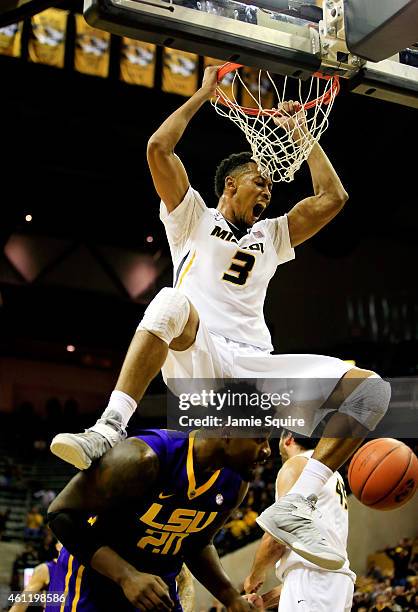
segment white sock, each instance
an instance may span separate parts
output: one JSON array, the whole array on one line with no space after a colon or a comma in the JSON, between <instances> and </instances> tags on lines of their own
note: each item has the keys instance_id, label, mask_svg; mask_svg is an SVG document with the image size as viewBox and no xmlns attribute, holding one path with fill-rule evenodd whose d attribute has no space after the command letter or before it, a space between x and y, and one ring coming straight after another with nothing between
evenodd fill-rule
<instances>
[{"instance_id":1,"label":"white sock","mask_svg":"<svg viewBox=\"0 0 418 612\"><path fill-rule=\"evenodd\" d=\"M108 405L101 417L101 419L109 418L119 421L124 430L137 407L137 401L125 393L115 389L111 394ZM117 415L114 414L116 411Z\"/></svg>"},{"instance_id":2,"label":"white sock","mask_svg":"<svg viewBox=\"0 0 418 612\"><path fill-rule=\"evenodd\" d=\"M324 464L317 460L312 458L310 458L300 476L289 492L288 494L292 494L296 493L307 497L311 494L318 495L323 486L324 486L332 475L333 471Z\"/></svg>"}]
</instances>

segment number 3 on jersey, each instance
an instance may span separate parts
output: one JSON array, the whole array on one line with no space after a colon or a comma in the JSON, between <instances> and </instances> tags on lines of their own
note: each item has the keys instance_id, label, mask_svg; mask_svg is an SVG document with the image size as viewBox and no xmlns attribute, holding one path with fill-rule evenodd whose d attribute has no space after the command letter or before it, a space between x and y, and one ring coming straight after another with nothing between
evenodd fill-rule
<instances>
[{"instance_id":1,"label":"number 3 on jersey","mask_svg":"<svg viewBox=\"0 0 418 612\"><path fill-rule=\"evenodd\" d=\"M222 280L238 285L245 285L249 275L255 264L255 256L247 252L241 251L237 251L233 257L230 268L223 274Z\"/></svg>"}]
</instances>

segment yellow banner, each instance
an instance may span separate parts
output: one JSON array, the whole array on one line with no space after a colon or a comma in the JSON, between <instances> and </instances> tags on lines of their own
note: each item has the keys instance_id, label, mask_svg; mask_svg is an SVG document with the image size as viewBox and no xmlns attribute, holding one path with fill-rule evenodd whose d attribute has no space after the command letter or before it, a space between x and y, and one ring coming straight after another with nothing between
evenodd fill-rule
<instances>
[{"instance_id":1,"label":"yellow banner","mask_svg":"<svg viewBox=\"0 0 418 612\"><path fill-rule=\"evenodd\" d=\"M265 109L273 107L274 89L272 84L266 75L265 71L262 71L261 75L261 79L259 79L259 70L254 68L244 67L242 70L242 78L246 87L243 87L242 96L242 101L241 105L245 107L258 108L258 102Z\"/></svg>"},{"instance_id":2,"label":"yellow banner","mask_svg":"<svg viewBox=\"0 0 418 612\"><path fill-rule=\"evenodd\" d=\"M76 70L82 73L104 77L108 76L110 51L110 33L90 27L86 22L82 15L75 15L76 21L76 42L74 66Z\"/></svg>"},{"instance_id":3,"label":"yellow banner","mask_svg":"<svg viewBox=\"0 0 418 612\"><path fill-rule=\"evenodd\" d=\"M226 74L219 84L219 85L222 90L230 100L234 101L234 95L239 104L240 97L240 93L238 85L239 82L237 78L233 88L233 79L235 72L231 72ZM225 64L225 60L221 60L211 57L204 57L204 67L211 66L221 66Z\"/></svg>"},{"instance_id":4,"label":"yellow banner","mask_svg":"<svg viewBox=\"0 0 418 612\"><path fill-rule=\"evenodd\" d=\"M0 54L9 56L16 57L20 56L21 50L21 42L22 22L12 24L2 28L0 28Z\"/></svg>"},{"instance_id":5,"label":"yellow banner","mask_svg":"<svg viewBox=\"0 0 418 612\"><path fill-rule=\"evenodd\" d=\"M31 30L28 45L29 60L33 62L45 64L62 68L64 65L65 43L66 30L68 11L51 8L33 16L31 22Z\"/></svg>"},{"instance_id":6,"label":"yellow banner","mask_svg":"<svg viewBox=\"0 0 418 612\"><path fill-rule=\"evenodd\" d=\"M128 83L152 88L154 85L155 69L156 45L151 43L142 42L125 37L122 37L121 46L120 73L120 79Z\"/></svg>"},{"instance_id":7,"label":"yellow banner","mask_svg":"<svg viewBox=\"0 0 418 612\"><path fill-rule=\"evenodd\" d=\"M191 53L168 48L163 48L163 63L162 86L163 91L169 93L173 93L185 96L191 96L197 90L198 82L198 55Z\"/></svg>"}]
</instances>

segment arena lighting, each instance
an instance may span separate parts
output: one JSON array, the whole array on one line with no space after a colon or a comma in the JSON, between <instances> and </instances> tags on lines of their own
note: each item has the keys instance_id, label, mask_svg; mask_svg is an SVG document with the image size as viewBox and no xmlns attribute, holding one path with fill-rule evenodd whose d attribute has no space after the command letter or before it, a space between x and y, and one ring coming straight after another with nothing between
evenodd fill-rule
<instances>
[{"instance_id":1,"label":"arena lighting","mask_svg":"<svg viewBox=\"0 0 418 612\"><path fill-rule=\"evenodd\" d=\"M67 352L71 352L69 353L75 352L76 349L74 345L70 344L66 347Z\"/></svg>"},{"instance_id":2,"label":"arena lighting","mask_svg":"<svg viewBox=\"0 0 418 612\"><path fill-rule=\"evenodd\" d=\"M27 222L31 222L33 217L31 216L33 215L27 214L25 217L25 221Z\"/></svg>"},{"instance_id":3,"label":"arena lighting","mask_svg":"<svg viewBox=\"0 0 418 612\"><path fill-rule=\"evenodd\" d=\"M149 235L150 236L147 236L146 240L148 243L152 243L154 240L153 236Z\"/></svg>"}]
</instances>

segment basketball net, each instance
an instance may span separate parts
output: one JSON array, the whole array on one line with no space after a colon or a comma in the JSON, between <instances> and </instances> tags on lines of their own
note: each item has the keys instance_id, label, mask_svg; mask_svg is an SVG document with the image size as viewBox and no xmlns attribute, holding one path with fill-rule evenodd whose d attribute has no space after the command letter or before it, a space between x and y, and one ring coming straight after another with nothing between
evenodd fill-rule
<instances>
[{"instance_id":1,"label":"basketball net","mask_svg":"<svg viewBox=\"0 0 418 612\"><path fill-rule=\"evenodd\" d=\"M299 80L297 100L294 92L287 98L288 78L284 77L281 95L278 87L268 71L258 70L258 92L252 92L239 73L240 64L227 63L218 70L218 85L216 91L216 98L211 99L211 104L219 115L228 118L241 129L251 147L252 157L263 175L268 175L273 182L292 181L296 172L308 157L313 147L329 124L328 117L339 89L339 76L332 77L315 75L306 83ZM287 129L275 124L273 117L283 118L287 116L280 107L289 99L298 101L301 109L292 116L293 127ZM277 98L276 109L262 107L262 90L265 86L267 78ZM244 88L254 102L254 107L240 107L237 97L240 88ZM229 94L225 91L226 87L221 82L225 75L230 75L228 84Z\"/></svg>"}]
</instances>

